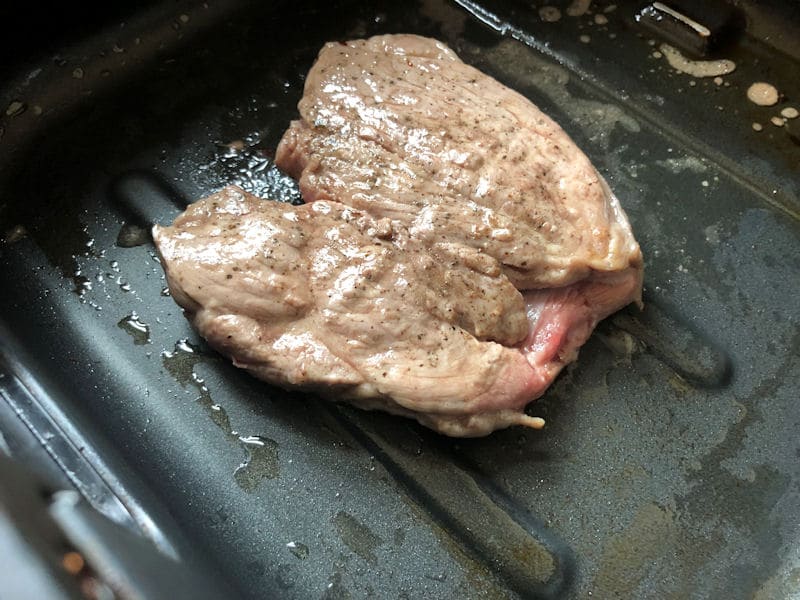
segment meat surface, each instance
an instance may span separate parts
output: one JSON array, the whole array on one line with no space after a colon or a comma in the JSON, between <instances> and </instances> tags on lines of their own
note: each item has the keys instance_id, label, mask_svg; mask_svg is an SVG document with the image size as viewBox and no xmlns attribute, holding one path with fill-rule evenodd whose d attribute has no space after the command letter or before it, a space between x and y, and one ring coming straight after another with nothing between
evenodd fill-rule
<instances>
[{"instance_id":1,"label":"meat surface","mask_svg":"<svg viewBox=\"0 0 800 600\"><path fill-rule=\"evenodd\" d=\"M520 289L563 286L589 277L595 272L616 272L630 267L641 270L641 254L619 203L587 158L560 127L524 97L463 62L441 42L412 35L389 35L324 46L306 79L304 95L299 104L301 119L293 122L276 150L276 164L298 181L305 201L329 199L405 223L417 240L430 241L442 239L477 249L499 261L510 280Z\"/></svg>"},{"instance_id":2,"label":"meat surface","mask_svg":"<svg viewBox=\"0 0 800 600\"><path fill-rule=\"evenodd\" d=\"M279 385L313 390L332 398L413 417L428 426L450 435L479 435L510 424L540 425L540 421L521 412L525 405L545 390L551 379L531 365L516 346L526 341L530 332L523 298L495 264L466 260L446 244L429 248L414 242L403 227L334 202L322 201L297 207L261 200L235 187L229 187L191 206L169 227L154 227L154 236L173 296L211 345L256 376Z\"/></svg>"},{"instance_id":3,"label":"meat surface","mask_svg":"<svg viewBox=\"0 0 800 600\"><path fill-rule=\"evenodd\" d=\"M306 205L296 207L260 200L233 186L190 206L171 226L153 228L172 294L210 344L258 377L283 386L310 389L336 400L405 415L450 436L478 436L516 423L540 428L542 420L525 415L523 407L545 391L564 365L573 360L599 320L641 297L642 256L621 206L599 174L561 128L520 95L464 63L442 43L416 36L396 35L325 45L308 75L298 121L291 123L277 150L276 163L299 181Z\"/></svg>"}]
</instances>

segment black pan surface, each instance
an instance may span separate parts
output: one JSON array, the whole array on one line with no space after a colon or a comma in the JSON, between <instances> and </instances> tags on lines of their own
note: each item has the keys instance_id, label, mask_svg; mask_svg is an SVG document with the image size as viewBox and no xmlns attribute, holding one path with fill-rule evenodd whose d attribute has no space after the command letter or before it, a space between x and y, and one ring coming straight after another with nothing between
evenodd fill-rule
<instances>
[{"instance_id":1,"label":"black pan surface","mask_svg":"<svg viewBox=\"0 0 800 600\"><path fill-rule=\"evenodd\" d=\"M241 597L426 597L787 598L800 589L800 389L799 118L773 125L783 108L800 106L797 56L783 33L796 15L768 2L749 14L748 31L724 51L738 68L718 81L679 73L666 62L658 41L632 18L639 4L594 2L587 13L571 17L564 1L558 20L543 20L538 5L511 1L482 5L426 0L416 3L298 3L177 2L114 15L81 36L59 38L57 47L3 67L8 76L0 95L0 324L6 374L28 386L46 416L42 444L66 437L116 501L105 501L91 485L81 488L94 505L188 562L216 567ZM186 204L233 182L278 201L299 202L296 185L273 167L271 155L301 96L304 76L324 41L410 31L446 41L467 61L529 97L567 130L607 177L630 217L646 259L645 310L626 310L607 320L532 412L548 419L545 431L511 429L477 440L446 440L404 419L327 404L313 397L279 391L240 372L205 346L164 291L165 281L146 230L153 222L168 223ZM745 98L747 86L762 79L777 86L783 97L775 107L757 107ZM67 470L67 478L79 485L82 471Z\"/></svg>"}]
</instances>

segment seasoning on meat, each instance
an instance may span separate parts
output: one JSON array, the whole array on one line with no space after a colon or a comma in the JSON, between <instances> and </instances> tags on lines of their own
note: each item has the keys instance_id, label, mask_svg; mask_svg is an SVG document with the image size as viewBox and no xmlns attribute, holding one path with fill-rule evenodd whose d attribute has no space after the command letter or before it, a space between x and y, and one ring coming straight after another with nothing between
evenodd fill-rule
<instances>
[{"instance_id":1,"label":"seasoning on meat","mask_svg":"<svg viewBox=\"0 0 800 600\"><path fill-rule=\"evenodd\" d=\"M276 163L298 181L305 201L329 199L407 224L416 239L425 242L441 239L480 250L500 261L508 278L520 289L563 286L597 273L642 267L640 252L620 205L589 161L556 123L521 95L463 62L441 42L412 35L390 35L326 45L308 74L299 108L301 119L293 122L276 150Z\"/></svg>"},{"instance_id":2,"label":"seasoning on meat","mask_svg":"<svg viewBox=\"0 0 800 600\"><path fill-rule=\"evenodd\" d=\"M235 187L231 187L192 205L169 227L156 227L153 235L164 263L172 295L210 344L258 377L285 386L314 390L332 398L413 417L445 433L482 432L517 423L536 426L540 423L521 412L530 399L542 393L549 382L540 376L513 345L521 343L529 333L523 297L497 268L474 268L445 245L430 249L413 241L407 231L335 202L322 201L297 207L261 200Z\"/></svg>"},{"instance_id":3,"label":"seasoning on meat","mask_svg":"<svg viewBox=\"0 0 800 600\"><path fill-rule=\"evenodd\" d=\"M620 205L598 173L565 133L526 99L464 63L438 41L407 35L394 35L325 45L308 76L299 119L291 124L279 146L275 161L299 181L306 205L295 207L261 200L233 186L190 206L170 227L154 227L154 236L173 296L210 344L258 377L283 386L314 390L332 399L412 417L428 427L452 436L478 436L515 423L540 428L544 421L524 414L525 406L544 392L563 366L573 360L599 320L631 302L641 301L642 257Z\"/></svg>"}]
</instances>

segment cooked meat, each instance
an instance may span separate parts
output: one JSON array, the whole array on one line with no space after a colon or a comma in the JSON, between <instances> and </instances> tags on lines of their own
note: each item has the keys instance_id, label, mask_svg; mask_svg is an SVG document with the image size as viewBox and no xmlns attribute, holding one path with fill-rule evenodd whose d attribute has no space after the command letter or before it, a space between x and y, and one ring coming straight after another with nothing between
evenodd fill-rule
<instances>
[{"instance_id":1,"label":"cooked meat","mask_svg":"<svg viewBox=\"0 0 800 600\"><path fill-rule=\"evenodd\" d=\"M550 382L548 374L534 368L517 347L530 335L523 297L505 277L494 260L463 256L447 244L429 247L414 242L404 227L333 202L323 201L297 207L261 200L235 187L230 187L189 207L170 227L154 227L154 235L172 294L211 345L256 376L281 385L315 390L331 398L413 417L428 426L451 435L480 435L511 424L540 425L540 421L521 412L530 399L541 394Z\"/></svg>"},{"instance_id":2,"label":"cooked meat","mask_svg":"<svg viewBox=\"0 0 800 600\"><path fill-rule=\"evenodd\" d=\"M524 97L463 62L441 42L412 35L391 35L325 45L307 77L304 96L299 104L301 120L293 122L277 148L276 164L298 180L305 201L329 199L405 223L417 240L443 240L478 249L500 261L507 276L520 289L562 286L588 277L594 272L614 272L631 267L641 269L641 255L620 205L591 164L561 128Z\"/></svg>"},{"instance_id":3,"label":"cooked meat","mask_svg":"<svg viewBox=\"0 0 800 600\"><path fill-rule=\"evenodd\" d=\"M631 302L641 301L642 257L622 209L604 181L566 134L526 99L464 63L439 42L414 36L396 35L325 45L307 78L298 121L293 122L280 143L275 161L299 181L306 205L296 208L257 199L233 187L192 205L171 227L153 229L173 296L212 345L260 378L288 387L312 389L337 400L405 415L448 435L475 436L517 423L539 428L543 422L522 412L526 404L543 393L564 365L573 360L599 320Z\"/></svg>"}]
</instances>

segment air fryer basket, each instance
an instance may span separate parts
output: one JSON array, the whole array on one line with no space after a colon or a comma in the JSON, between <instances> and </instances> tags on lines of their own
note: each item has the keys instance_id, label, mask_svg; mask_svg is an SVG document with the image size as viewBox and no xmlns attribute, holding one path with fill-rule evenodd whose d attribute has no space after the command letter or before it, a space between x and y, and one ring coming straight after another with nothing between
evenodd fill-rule
<instances>
[{"instance_id":1,"label":"air fryer basket","mask_svg":"<svg viewBox=\"0 0 800 600\"><path fill-rule=\"evenodd\" d=\"M799 120L781 117L781 109L800 106L798 55L791 33L799 17L790 3L739 3L734 11L746 26L716 51L737 68L716 80L677 72L666 60L658 34L635 20L640 3L596 1L581 15L581 2L553 2L560 14L523 2L419 1L252 3L225 1L158 3L104 21L10 65L0 95L0 427L11 455L26 430L45 453L15 453L22 465L47 464L62 487L75 487L95 509L162 552L230 587L232 597L433 597L760 598L793 597L800 588L800 370ZM607 320L531 412L548 420L543 432L512 428L475 441L443 438L407 420L348 408L257 382L206 347L170 297L147 230L152 223L167 223L188 203L233 182L275 201L299 202L297 185L275 168L270 157L302 94L303 78L323 43L388 32L411 32L443 39L465 60L524 94L564 126L609 181L631 219L646 260L645 310L627 309ZM746 100L746 88L755 81L771 82L783 94L777 107L760 107Z\"/></svg>"}]
</instances>

